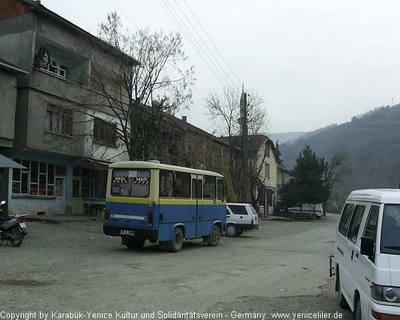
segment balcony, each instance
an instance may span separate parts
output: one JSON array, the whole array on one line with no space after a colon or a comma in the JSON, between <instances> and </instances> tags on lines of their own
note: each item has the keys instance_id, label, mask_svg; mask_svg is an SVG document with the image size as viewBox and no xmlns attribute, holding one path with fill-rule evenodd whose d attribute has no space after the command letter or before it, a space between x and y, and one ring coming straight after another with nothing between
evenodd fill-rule
<instances>
[{"instance_id":1,"label":"balcony","mask_svg":"<svg viewBox=\"0 0 400 320\"><path fill-rule=\"evenodd\" d=\"M38 34L36 39L35 50L35 58L33 64L36 69L55 77L71 81L80 85L87 85L90 74L90 65L88 57L82 55L58 44Z\"/></svg>"}]
</instances>

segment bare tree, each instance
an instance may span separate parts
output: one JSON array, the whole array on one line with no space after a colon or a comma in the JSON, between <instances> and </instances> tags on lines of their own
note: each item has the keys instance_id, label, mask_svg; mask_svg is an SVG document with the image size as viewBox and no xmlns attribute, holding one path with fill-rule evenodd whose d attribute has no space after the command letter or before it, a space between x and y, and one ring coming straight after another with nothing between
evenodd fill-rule
<instances>
[{"instance_id":1,"label":"bare tree","mask_svg":"<svg viewBox=\"0 0 400 320\"><path fill-rule=\"evenodd\" d=\"M330 161L325 163L324 180L324 185L326 189L326 195L325 200L323 203L324 215L326 215L326 203L330 198L335 185L346 175L350 174L352 169L351 168L351 161L343 150L342 150L335 153L332 157Z\"/></svg>"},{"instance_id":2,"label":"bare tree","mask_svg":"<svg viewBox=\"0 0 400 320\"><path fill-rule=\"evenodd\" d=\"M160 139L164 114L173 114L181 108L186 108L190 104L192 96L191 86L194 81L194 67L182 68L187 58L183 50L182 36L178 33L152 32L148 29L140 30L134 33L128 31L123 33L120 18L116 11L108 14L106 23L100 24L99 37L107 44L114 48L107 51L108 55L116 56L114 65L108 65L97 56L93 49L100 44L90 39L86 51L90 59L91 77L89 86L93 91L92 96L81 99L82 113L86 112L88 105L104 110L113 117L113 121L104 123L105 127L104 131L117 136L118 141L126 150L130 160L147 160L151 158L159 158ZM106 130L109 125L111 130Z\"/></svg>"},{"instance_id":3,"label":"bare tree","mask_svg":"<svg viewBox=\"0 0 400 320\"><path fill-rule=\"evenodd\" d=\"M225 136L230 148L229 169L228 169L234 192L238 195L241 191L242 178L241 143L240 120L240 92L230 89L225 89L222 93L214 92L210 93L205 101L211 119L222 124L221 134ZM248 96L247 103L247 111L249 135L254 135L266 130L268 120L266 111L263 105L264 102L261 96L255 92L251 92ZM257 155L250 164L250 181L258 181L260 174L265 163L265 157L261 162ZM257 198L255 194L259 192L253 183L250 191L252 198Z\"/></svg>"}]
</instances>

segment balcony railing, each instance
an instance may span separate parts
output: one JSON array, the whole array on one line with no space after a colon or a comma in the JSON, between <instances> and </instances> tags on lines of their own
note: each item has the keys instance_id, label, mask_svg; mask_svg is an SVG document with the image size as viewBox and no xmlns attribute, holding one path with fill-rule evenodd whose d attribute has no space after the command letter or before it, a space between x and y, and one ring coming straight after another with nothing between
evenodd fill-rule
<instances>
[{"instance_id":1,"label":"balcony railing","mask_svg":"<svg viewBox=\"0 0 400 320\"><path fill-rule=\"evenodd\" d=\"M41 70L56 76L62 78L62 79L66 79L66 70L59 67L55 66L51 64L48 64L47 68L43 68L43 67L40 68Z\"/></svg>"}]
</instances>

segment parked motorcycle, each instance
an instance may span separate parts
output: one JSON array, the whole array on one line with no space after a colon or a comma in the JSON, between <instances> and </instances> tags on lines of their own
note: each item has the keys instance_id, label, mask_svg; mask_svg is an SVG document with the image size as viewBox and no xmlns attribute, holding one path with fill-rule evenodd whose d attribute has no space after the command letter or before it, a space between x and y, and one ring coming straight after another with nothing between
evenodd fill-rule
<instances>
[{"instance_id":1,"label":"parked motorcycle","mask_svg":"<svg viewBox=\"0 0 400 320\"><path fill-rule=\"evenodd\" d=\"M21 245L23 241L24 236L27 235L26 223L25 222L27 214L18 214L14 216L3 216L5 217L0 216L0 245L5 241L10 242L12 246L17 247ZM0 206L4 205L6 202L1 200ZM1 208L0 212L2 212Z\"/></svg>"}]
</instances>

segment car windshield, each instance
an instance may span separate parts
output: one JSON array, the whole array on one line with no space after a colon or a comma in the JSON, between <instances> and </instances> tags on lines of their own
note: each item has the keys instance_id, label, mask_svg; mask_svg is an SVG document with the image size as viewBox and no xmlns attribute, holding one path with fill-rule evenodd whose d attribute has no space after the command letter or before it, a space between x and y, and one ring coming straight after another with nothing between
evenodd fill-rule
<instances>
[{"instance_id":1,"label":"car windshield","mask_svg":"<svg viewBox=\"0 0 400 320\"><path fill-rule=\"evenodd\" d=\"M134 197L148 197L150 188L150 171L141 169L137 170L131 169L114 169L112 174L112 178L111 193L113 196Z\"/></svg>"},{"instance_id":2,"label":"car windshield","mask_svg":"<svg viewBox=\"0 0 400 320\"><path fill-rule=\"evenodd\" d=\"M400 205L395 205L389 204L391 205L385 205L383 215L382 228L381 235L382 233L381 240L381 253L396 254L400 254Z\"/></svg>"}]
</instances>

